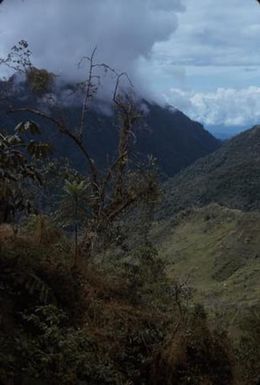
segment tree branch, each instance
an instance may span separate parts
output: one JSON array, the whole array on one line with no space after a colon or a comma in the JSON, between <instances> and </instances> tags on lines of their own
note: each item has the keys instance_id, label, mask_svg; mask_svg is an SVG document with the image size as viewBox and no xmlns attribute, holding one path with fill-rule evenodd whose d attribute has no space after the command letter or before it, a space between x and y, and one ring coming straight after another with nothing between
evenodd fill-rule
<instances>
[{"instance_id":1,"label":"tree branch","mask_svg":"<svg viewBox=\"0 0 260 385\"><path fill-rule=\"evenodd\" d=\"M92 182L92 187L93 185L95 191L97 190L98 180L97 182L98 176L98 171L87 150L80 139L69 129L66 126L63 120L58 120L42 111L32 108L25 107L21 108L18 108L9 110L9 113L26 112L28 112L41 117L49 121L55 125L61 133L69 137L80 149L86 159L89 166L91 172Z\"/></svg>"}]
</instances>

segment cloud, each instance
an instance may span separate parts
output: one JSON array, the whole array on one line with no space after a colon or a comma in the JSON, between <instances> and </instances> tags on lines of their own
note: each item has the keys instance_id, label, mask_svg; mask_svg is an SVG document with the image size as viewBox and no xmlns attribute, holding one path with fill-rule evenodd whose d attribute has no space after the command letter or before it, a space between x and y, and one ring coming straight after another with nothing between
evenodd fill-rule
<instances>
[{"instance_id":1,"label":"cloud","mask_svg":"<svg viewBox=\"0 0 260 385\"><path fill-rule=\"evenodd\" d=\"M78 77L77 64L82 56L90 54L94 47L98 46L97 60L103 61L121 71L127 71L139 83L137 66L141 57L148 57L155 43L161 41L167 40L176 29L178 25L176 13L183 10L182 0L79 0L75 1L67 0L14 0L4 2L0 11L0 36L1 42L0 55L8 52L11 46L21 39L27 40L30 44L33 54L35 65L47 67L57 73L65 73L68 78Z\"/></svg>"},{"instance_id":2,"label":"cloud","mask_svg":"<svg viewBox=\"0 0 260 385\"><path fill-rule=\"evenodd\" d=\"M163 95L195 119L201 120L206 124L228 124L232 122L238 125L246 124L251 125L258 121L260 77L260 51L259 46L260 24L260 8L256 1L234 0L112 0L7 0L2 3L0 10L0 56L9 51L10 47L20 39L30 40L36 66L48 66L55 73L65 73L68 79L80 76L76 65L80 57L89 54L96 44L98 48L98 60L106 62L120 71L128 71L137 89L145 96L160 102L164 101Z\"/></svg>"},{"instance_id":3,"label":"cloud","mask_svg":"<svg viewBox=\"0 0 260 385\"><path fill-rule=\"evenodd\" d=\"M179 89L171 89L168 93L164 95L166 101L184 112L193 119L201 122L207 126L226 126L249 127L260 122L260 87L255 87L251 86L245 89L223 88L219 88L213 92L203 92L187 91Z\"/></svg>"},{"instance_id":4,"label":"cloud","mask_svg":"<svg viewBox=\"0 0 260 385\"><path fill-rule=\"evenodd\" d=\"M150 55L140 65L143 76L149 77L152 81L153 90L155 94L165 93L170 88L191 88L197 91L212 91L218 88L246 88L254 85L260 87L260 51L259 46L260 24L260 8L256 1L234 0L196 0L185 0L185 11L179 15L179 27L170 39L156 43L153 47ZM179 75L182 67L185 74L181 79Z\"/></svg>"},{"instance_id":5,"label":"cloud","mask_svg":"<svg viewBox=\"0 0 260 385\"><path fill-rule=\"evenodd\" d=\"M255 1L233 0L226 1L222 0L217 1L211 0L185 0L186 12L181 15L180 20L180 27L177 32L172 38L162 43L158 43L154 48L154 55L165 59L170 57L172 61L179 65L205 66L209 65L222 66L245 66L260 65L259 39L260 31L260 8Z\"/></svg>"}]
</instances>

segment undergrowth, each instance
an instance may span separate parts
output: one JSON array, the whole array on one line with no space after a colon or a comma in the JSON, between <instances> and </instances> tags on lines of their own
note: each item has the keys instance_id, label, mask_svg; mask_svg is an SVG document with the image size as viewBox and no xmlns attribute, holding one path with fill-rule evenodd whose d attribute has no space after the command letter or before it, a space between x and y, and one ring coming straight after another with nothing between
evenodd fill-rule
<instances>
[{"instance_id":1,"label":"undergrowth","mask_svg":"<svg viewBox=\"0 0 260 385\"><path fill-rule=\"evenodd\" d=\"M2 243L0 254L0 324L0 384L29 385L59 385L85 384L91 385L114 384L137 385L156 384L183 385L189 384L198 385L228 385L234 383L233 372L234 362L227 336L223 333L217 333L209 328L206 314L202 307L193 305L189 289L169 281L164 273L164 267L154 248L148 245L131 252L132 263L128 262L113 271L100 268L88 262L78 270L72 270L69 240L61 236L55 236L53 240L36 239L31 236L24 235Z\"/></svg>"}]
</instances>

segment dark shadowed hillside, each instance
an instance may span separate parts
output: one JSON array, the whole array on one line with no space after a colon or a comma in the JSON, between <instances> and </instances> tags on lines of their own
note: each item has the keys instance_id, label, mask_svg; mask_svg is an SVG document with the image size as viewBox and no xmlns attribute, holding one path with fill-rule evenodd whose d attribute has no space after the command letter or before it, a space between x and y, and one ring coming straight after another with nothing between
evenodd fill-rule
<instances>
[{"instance_id":1,"label":"dark shadowed hillside","mask_svg":"<svg viewBox=\"0 0 260 385\"><path fill-rule=\"evenodd\" d=\"M221 142L204 129L202 125L191 120L178 110L174 111L155 104L150 104L145 101L145 108L148 112L144 116L134 134L134 149L133 158L140 161L144 159L149 155L153 155L158 161L162 173L168 176L173 176L180 170L186 167L199 158L208 154L217 149ZM100 163L100 166L106 166L108 161L115 155L117 142L118 131L118 127L117 123L113 117L103 113L94 111L88 113L88 127L85 140L87 139L89 151L93 159ZM0 116L0 126L12 128L22 120L32 119L39 122L43 128L44 139L54 144L55 154L62 156L67 156L72 160L75 167L82 170L84 166L84 161L79 153L77 148L72 144L70 140L57 133L56 129L44 120L40 120L31 114L26 113L12 114L6 114L3 109ZM73 127L78 127L81 111L79 107L72 106L65 109L61 112L53 111L54 115L60 117L60 114ZM20 100L19 103L13 103L20 106L32 105L33 101L24 102Z\"/></svg>"},{"instance_id":2,"label":"dark shadowed hillside","mask_svg":"<svg viewBox=\"0 0 260 385\"><path fill-rule=\"evenodd\" d=\"M157 158L162 169L167 175L171 176L180 170L186 167L199 158L212 152L220 146L220 142L207 131L203 127L201 124L190 119L180 111L173 111L168 108L163 108L155 104L148 104L150 113L146 116L146 122L149 130L140 132L139 141L136 146L141 153L151 153Z\"/></svg>"},{"instance_id":3,"label":"dark shadowed hillside","mask_svg":"<svg viewBox=\"0 0 260 385\"><path fill-rule=\"evenodd\" d=\"M204 158L199 160L188 168L169 180L165 185L165 198L163 202L161 214L166 216L171 215L181 210L194 206L203 206L212 202L215 202L231 208L236 208L244 210L260 210L260 126L256 126L251 129L244 132L225 143L220 149Z\"/></svg>"}]
</instances>

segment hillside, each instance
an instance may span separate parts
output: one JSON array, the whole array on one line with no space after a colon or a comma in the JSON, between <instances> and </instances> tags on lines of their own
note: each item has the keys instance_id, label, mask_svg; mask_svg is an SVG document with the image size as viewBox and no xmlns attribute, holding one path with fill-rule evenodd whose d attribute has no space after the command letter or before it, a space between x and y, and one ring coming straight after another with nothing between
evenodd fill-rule
<instances>
[{"instance_id":1,"label":"hillside","mask_svg":"<svg viewBox=\"0 0 260 385\"><path fill-rule=\"evenodd\" d=\"M160 216L170 216L181 210L194 206L201 207L210 203L215 202L228 207L244 210L260 210L260 126L255 126L231 139L215 152L199 160L167 182L164 186L165 194L160 212Z\"/></svg>"},{"instance_id":2,"label":"hillside","mask_svg":"<svg viewBox=\"0 0 260 385\"><path fill-rule=\"evenodd\" d=\"M226 312L243 311L247 308L259 306L260 290L259 284L260 278L260 214L243 212L239 210L233 210L216 205L210 205L203 208L190 210L179 214L176 218L155 223L153 227L153 239L159 250L159 254L166 262L169 275L176 278L180 281L185 281L196 290L194 294L198 301L202 302L206 307L211 308L214 312L219 311Z\"/></svg>"}]
</instances>

